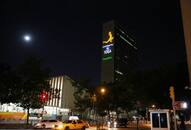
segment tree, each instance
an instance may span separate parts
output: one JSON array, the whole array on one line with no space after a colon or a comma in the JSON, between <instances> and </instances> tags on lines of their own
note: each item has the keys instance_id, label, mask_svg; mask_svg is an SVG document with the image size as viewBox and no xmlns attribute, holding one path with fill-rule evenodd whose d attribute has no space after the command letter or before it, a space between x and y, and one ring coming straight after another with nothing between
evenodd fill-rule
<instances>
[{"instance_id":1,"label":"tree","mask_svg":"<svg viewBox=\"0 0 191 130\"><path fill-rule=\"evenodd\" d=\"M127 83L127 79L123 79L125 80L121 80L120 82L110 83L106 85L108 89L108 93L105 97L105 98L107 105L107 110L110 111L115 111L117 114L117 118L119 114L125 111L127 112L135 108L134 104L136 104L136 99L134 87L135 87L133 83L128 81Z\"/></svg>"},{"instance_id":2,"label":"tree","mask_svg":"<svg viewBox=\"0 0 191 130\"><path fill-rule=\"evenodd\" d=\"M75 88L74 96L75 100L74 104L75 102L76 111L82 114L88 109L92 107L91 100L91 96L92 96L94 91L94 87L91 85L90 80L86 79L82 79L78 81L73 81L73 85Z\"/></svg>"},{"instance_id":3,"label":"tree","mask_svg":"<svg viewBox=\"0 0 191 130\"><path fill-rule=\"evenodd\" d=\"M18 103L19 98L18 97L18 93L19 89L18 88L20 81L19 77L17 76L16 71L12 69L9 65L4 63L0 63L0 89L1 87L0 96L0 102L3 103L10 103L10 102L14 103Z\"/></svg>"},{"instance_id":4,"label":"tree","mask_svg":"<svg viewBox=\"0 0 191 130\"><path fill-rule=\"evenodd\" d=\"M29 113L29 109L32 108L41 108L43 104L40 99L39 99L42 92L46 92L49 93L51 89L48 81L49 75L49 70L45 68L43 68L42 61L34 57L30 57L32 58L27 59L25 63L20 66L19 69L18 73L21 80L19 88L20 89L19 94L19 100L20 106L27 110L27 123L28 125Z\"/></svg>"},{"instance_id":5,"label":"tree","mask_svg":"<svg viewBox=\"0 0 191 130\"><path fill-rule=\"evenodd\" d=\"M139 93L144 92L144 97L141 97L145 100L144 102L147 106L151 106L151 104L155 104L158 108L170 108L171 106L171 100L169 96L169 88L170 86L174 86L175 88L176 99L178 100L182 100L187 99L185 98L189 96L185 93L184 87L189 83L188 76L187 68L185 63L176 63L178 64L170 65L164 65L154 69L149 70L145 70L141 72L140 73L137 84L138 85L141 91Z\"/></svg>"},{"instance_id":6,"label":"tree","mask_svg":"<svg viewBox=\"0 0 191 130\"><path fill-rule=\"evenodd\" d=\"M129 111L135 108L136 101L138 100L137 96L136 95L135 88L136 88L134 80L132 80L134 78L130 79L124 79L119 82L105 84L95 87L94 88L91 84L90 86L90 80L85 80L75 81L73 84L74 87L75 85L76 90L74 94L75 99L75 103L76 107L81 113L81 114L87 110L88 109L93 107L93 103L97 113L98 114L101 116L102 116L106 114L105 112L106 110L108 114L110 111L114 111L118 113L119 114L123 111L121 110ZM106 93L104 94L103 95L100 91L100 86L104 86L106 90ZM96 97L96 101L93 101L92 97L95 95Z\"/></svg>"}]
</instances>

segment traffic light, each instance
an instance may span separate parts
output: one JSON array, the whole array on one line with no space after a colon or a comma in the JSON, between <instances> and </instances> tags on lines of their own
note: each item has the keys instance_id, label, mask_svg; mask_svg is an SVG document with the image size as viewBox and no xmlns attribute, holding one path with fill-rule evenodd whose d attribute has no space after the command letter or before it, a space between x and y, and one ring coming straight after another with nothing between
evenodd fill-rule
<instances>
[{"instance_id":1,"label":"traffic light","mask_svg":"<svg viewBox=\"0 0 191 130\"><path fill-rule=\"evenodd\" d=\"M40 99L42 103L44 103L48 100L48 96L47 92L44 91L40 93Z\"/></svg>"},{"instance_id":2,"label":"traffic light","mask_svg":"<svg viewBox=\"0 0 191 130\"><path fill-rule=\"evenodd\" d=\"M44 100L47 98L46 94L43 94L42 97L43 101Z\"/></svg>"},{"instance_id":3,"label":"traffic light","mask_svg":"<svg viewBox=\"0 0 191 130\"><path fill-rule=\"evenodd\" d=\"M175 99L174 88L172 85L169 90L170 97L173 101Z\"/></svg>"}]
</instances>

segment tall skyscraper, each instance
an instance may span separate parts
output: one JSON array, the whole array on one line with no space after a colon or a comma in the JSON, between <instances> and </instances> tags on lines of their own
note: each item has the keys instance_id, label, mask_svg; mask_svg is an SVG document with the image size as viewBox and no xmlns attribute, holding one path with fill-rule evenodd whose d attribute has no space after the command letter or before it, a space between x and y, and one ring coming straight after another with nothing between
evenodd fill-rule
<instances>
[{"instance_id":1,"label":"tall skyscraper","mask_svg":"<svg viewBox=\"0 0 191 130\"><path fill-rule=\"evenodd\" d=\"M180 0L181 9L182 13L182 17L184 30L184 35L186 50L187 58L188 68L189 74L190 88L191 86L191 0Z\"/></svg>"},{"instance_id":2,"label":"tall skyscraper","mask_svg":"<svg viewBox=\"0 0 191 130\"><path fill-rule=\"evenodd\" d=\"M137 49L136 45L135 47L135 42L120 25L113 21L109 21L103 25L103 32L102 51L102 57L101 76L101 83L109 83L121 80L123 78L122 77L126 76L133 70L135 63L136 57L135 57Z\"/></svg>"}]
</instances>

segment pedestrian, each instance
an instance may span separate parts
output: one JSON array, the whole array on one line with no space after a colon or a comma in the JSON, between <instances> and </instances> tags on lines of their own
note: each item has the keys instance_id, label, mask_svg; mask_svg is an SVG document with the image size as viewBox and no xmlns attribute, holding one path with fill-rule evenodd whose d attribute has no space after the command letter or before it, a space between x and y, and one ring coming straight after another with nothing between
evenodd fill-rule
<instances>
[{"instance_id":1,"label":"pedestrian","mask_svg":"<svg viewBox=\"0 0 191 130\"><path fill-rule=\"evenodd\" d=\"M186 126L183 119L181 119L180 127L179 125L180 130L186 130Z\"/></svg>"}]
</instances>

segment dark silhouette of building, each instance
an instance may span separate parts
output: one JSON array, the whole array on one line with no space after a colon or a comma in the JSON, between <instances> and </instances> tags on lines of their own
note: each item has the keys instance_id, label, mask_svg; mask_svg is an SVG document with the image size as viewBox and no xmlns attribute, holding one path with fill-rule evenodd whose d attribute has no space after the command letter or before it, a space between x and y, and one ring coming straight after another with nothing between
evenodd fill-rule
<instances>
[{"instance_id":1,"label":"dark silhouette of building","mask_svg":"<svg viewBox=\"0 0 191 130\"><path fill-rule=\"evenodd\" d=\"M113 21L109 21L103 25L103 32L102 51L102 58L101 77L101 83L109 83L121 80L124 76L128 76L128 75L133 69L135 65L136 61L136 55L137 47L135 46L135 42L120 25Z\"/></svg>"}]
</instances>

